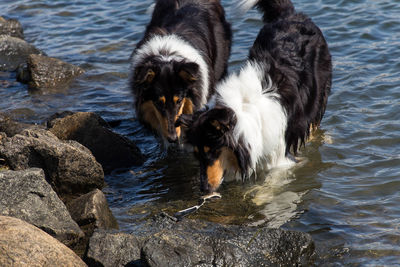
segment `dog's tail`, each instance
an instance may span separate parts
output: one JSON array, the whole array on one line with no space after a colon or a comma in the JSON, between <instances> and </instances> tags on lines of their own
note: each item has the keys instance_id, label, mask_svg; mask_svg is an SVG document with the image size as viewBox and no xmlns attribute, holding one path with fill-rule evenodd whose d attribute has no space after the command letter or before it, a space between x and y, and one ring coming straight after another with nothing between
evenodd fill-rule
<instances>
[{"instance_id":1,"label":"dog's tail","mask_svg":"<svg viewBox=\"0 0 400 267\"><path fill-rule=\"evenodd\" d=\"M247 11L253 7L257 7L263 14L263 20L265 23L274 21L280 18L291 14L295 12L295 9L291 1L292 0L240 0L238 4L239 8L243 11Z\"/></svg>"}]
</instances>

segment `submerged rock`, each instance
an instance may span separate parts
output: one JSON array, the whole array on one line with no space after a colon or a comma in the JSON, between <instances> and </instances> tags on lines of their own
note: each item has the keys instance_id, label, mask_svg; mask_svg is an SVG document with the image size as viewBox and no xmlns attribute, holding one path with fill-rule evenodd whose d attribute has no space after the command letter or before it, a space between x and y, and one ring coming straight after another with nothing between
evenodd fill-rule
<instances>
[{"instance_id":1,"label":"submerged rock","mask_svg":"<svg viewBox=\"0 0 400 267\"><path fill-rule=\"evenodd\" d=\"M134 165L141 165L144 161L144 157L137 146L129 139L113 132L105 121L99 116L94 113L88 112L84 112L72 113L68 112L66 113L56 114L49 119L48 124L49 130L62 140L74 140L80 143L89 149L93 154L98 162L102 164L103 168L106 172L119 168L125 168Z\"/></svg>"},{"instance_id":2,"label":"submerged rock","mask_svg":"<svg viewBox=\"0 0 400 267\"><path fill-rule=\"evenodd\" d=\"M0 16L0 35L7 35L18 38L23 39L24 39L23 29L21 24L18 20L14 19L9 19L7 20Z\"/></svg>"},{"instance_id":3,"label":"submerged rock","mask_svg":"<svg viewBox=\"0 0 400 267\"><path fill-rule=\"evenodd\" d=\"M80 267L87 266L83 261L68 248L64 245L46 233L32 225L19 219L4 216L0 216L0 266L69 266Z\"/></svg>"},{"instance_id":4,"label":"submerged rock","mask_svg":"<svg viewBox=\"0 0 400 267\"><path fill-rule=\"evenodd\" d=\"M90 192L94 189L103 187L104 183L104 174L101 166L95 159L89 150L75 141L64 141L60 140L50 132L42 129L27 129L11 137L6 137L4 133L0 133L0 158L4 158L11 170L22 170L34 167L40 168L44 170L47 180L59 195L78 195Z\"/></svg>"},{"instance_id":5,"label":"submerged rock","mask_svg":"<svg viewBox=\"0 0 400 267\"><path fill-rule=\"evenodd\" d=\"M43 230L66 245L71 246L75 245L84 235L78 225L71 217L66 207L45 179L43 170L34 168L21 171L4 171L0 172L0 215L16 217L32 224Z\"/></svg>"},{"instance_id":6,"label":"submerged rock","mask_svg":"<svg viewBox=\"0 0 400 267\"><path fill-rule=\"evenodd\" d=\"M39 55L43 55L44 53L32 45L21 39L7 35L0 35L0 71L15 71L19 65L27 62L29 55L34 54Z\"/></svg>"},{"instance_id":7,"label":"submerged rock","mask_svg":"<svg viewBox=\"0 0 400 267\"><path fill-rule=\"evenodd\" d=\"M312 257L314 253L314 244L310 235L304 233L259 227L233 226L226 226L214 223L197 220L189 220L177 221L172 217L161 214L139 226L135 226L135 234L130 237L123 235L124 240L132 240L128 243L121 244L121 239L114 233L96 232L90 240L87 256L87 262L95 262L102 266L125 266L128 262L135 266L301 266L307 266L312 265ZM114 253L117 247L119 253ZM124 261L118 261L123 257ZM128 259L127 255L131 255Z\"/></svg>"},{"instance_id":8,"label":"submerged rock","mask_svg":"<svg viewBox=\"0 0 400 267\"><path fill-rule=\"evenodd\" d=\"M41 90L39 91L48 90L55 89L55 90L67 88L72 80L78 76L84 73L84 70L74 65L64 62L60 59L48 57L43 55L37 55L33 54L29 55L27 63L27 70L23 71L19 71L19 80L22 82L27 82L30 88L36 90Z\"/></svg>"}]
</instances>

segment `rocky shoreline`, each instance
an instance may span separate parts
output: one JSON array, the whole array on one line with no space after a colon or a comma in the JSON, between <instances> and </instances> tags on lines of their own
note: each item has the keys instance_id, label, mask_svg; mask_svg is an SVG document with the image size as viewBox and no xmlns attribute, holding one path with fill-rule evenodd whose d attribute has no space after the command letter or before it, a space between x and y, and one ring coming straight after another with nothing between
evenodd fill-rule
<instances>
[{"instance_id":1,"label":"rocky shoreline","mask_svg":"<svg viewBox=\"0 0 400 267\"><path fill-rule=\"evenodd\" d=\"M98 115L88 112L63 112L50 117L45 125L30 125L14 121L6 114L0 114L0 266L36 265L41 266L305 266L312 265L314 254L314 243L310 235L304 233L258 227L224 225L198 220L185 219L180 220L163 213L132 226L135 232L129 233L118 231L118 224L109 207L105 196L101 190L105 185L104 174L116 169L144 164L145 159L135 144L127 138L113 132L111 127ZM56 59L49 58L41 51L24 41L23 30L19 21L0 18L0 71L19 71L19 80L28 83L29 88L45 92L52 89L67 86L74 77L83 73L82 69Z\"/></svg>"}]
</instances>

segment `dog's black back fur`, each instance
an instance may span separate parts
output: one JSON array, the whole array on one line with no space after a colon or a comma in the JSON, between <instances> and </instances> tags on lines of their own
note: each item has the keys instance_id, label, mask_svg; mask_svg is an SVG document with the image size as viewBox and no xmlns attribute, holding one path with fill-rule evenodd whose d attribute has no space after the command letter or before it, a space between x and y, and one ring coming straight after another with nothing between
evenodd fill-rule
<instances>
[{"instance_id":1,"label":"dog's black back fur","mask_svg":"<svg viewBox=\"0 0 400 267\"><path fill-rule=\"evenodd\" d=\"M210 78L210 89L214 88L215 82L224 77L227 73L227 66L230 53L232 35L230 25L225 19L225 13L220 4L220 0L159 0L156 4L151 22L147 27L144 38L137 46L137 49L150 38L154 34L177 34L200 51L206 56L206 61L212 71ZM211 96L214 91L210 91Z\"/></svg>"},{"instance_id":2,"label":"dog's black back fur","mask_svg":"<svg viewBox=\"0 0 400 267\"><path fill-rule=\"evenodd\" d=\"M265 12L263 17L265 24L259 33L250 51L249 59L262 63L266 68L266 73L276 86L281 97L281 102L288 114L288 126L285 134L287 154L291 150L296 154L299 143L304 143L309 134L310 126L318 127L324 114L331 87L332 69L330 51L322 33L312 20L302 13L296 13L290 0L260 0L257 7Z\"/></svg>"}]
</instances>

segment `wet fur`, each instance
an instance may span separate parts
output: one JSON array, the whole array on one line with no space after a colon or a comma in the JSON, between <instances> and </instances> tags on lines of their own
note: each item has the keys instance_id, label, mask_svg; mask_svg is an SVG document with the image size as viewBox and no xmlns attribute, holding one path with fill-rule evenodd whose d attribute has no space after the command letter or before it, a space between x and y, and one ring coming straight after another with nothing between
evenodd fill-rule
<instances>
[{"instance_id":1,"label":"wet fur","mask_svg":"<svg viewBox=\"0 0 400 267\"><path fill-rule=\"evenodd\" d=\"M190 114L204 106L213 93L216 82L225 76L227 72L227 62L229 57L231 44L231 34L230 25L226 22L224 11L218 0L160 0L156 2L151 20L147 27L143 38L138 44L132 55L131 89L133 93L135 109L139 120L148 126L169 142L176 142L180 135L181 129L174 126L177 117L183 114Z\"/></svg>"},{"instance_id":2,"label":"wet fur","mask_svg":"<svg viewBox=\"0 0 400 267\"><path fill-rule=\"evenodd\" d=\"M210 105L210 109L197 112L193 115L182 115L176 124L188 128L187 141L201 151L204 146L210 147L210 153L197 153L201 168L202 189L206 191L214 191L218 188L215 175L210 178L205 170L210 166L214 166L214 161L221 161L222 151L226 149L232 150L236 159L225 160L231 163L223 169L238 171L244 178L258 167L270 168L291 166L295 163L291 154L296 155L300 145L304 144L310 134L310 129L319 126L326 108L327 100L330 91L332 74L331 58L327 44L319 28L304 14L296 13L291 2L287 0L241 0L241 6L247 8L256 5L264 14L264 25L250 50L248 61L239 73L231 75L217 86L216 95ZM218 176L219 182L222 183L222 176ZM209 179L213 183L206 184Z\"/></svg>"}]
</instances>

